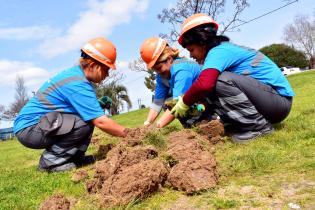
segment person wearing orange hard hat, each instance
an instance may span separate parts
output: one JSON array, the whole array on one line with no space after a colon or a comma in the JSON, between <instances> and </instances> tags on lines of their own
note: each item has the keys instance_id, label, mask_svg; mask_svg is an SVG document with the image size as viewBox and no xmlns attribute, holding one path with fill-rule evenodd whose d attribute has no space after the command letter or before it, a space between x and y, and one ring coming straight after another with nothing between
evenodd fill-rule
<instances>
[{"instance_id":1,"label":"person wearing orange hard hat","mask_svg":"<svg viewBox=\"0 0 315 210\"><path fill-rule=\"evenodd\" d=\"M45 149L41 156L38 169L47 172L57 172L70 170L80 166L95 162L94 156L85 156L85 153L90 143L93 131L95 126L109 134L122 137L126 136L126 132L125 128L106 116L97 99L93 84L103 81L109 74L109 69L115 69L116 53L116 49L112 42L102 37L98 37L87 42L81 49L81 56L78 64L59 73L52 77L42 85L35 95L20 111L14 123L14 131L19 141L26 147L36 149Z\"/></svg>"},{"instance_id":2,"label":"person wearing orange hard hat","mask_svg":"<svg viewBox=\"0 0 315 210\"><path fill-rule=\"evenodd\" d=\"M200 73L200 65L193 61L180 57L179 56L179 50L169 46L167 42L163 39L158 37L150 37L143 42L140 49L140 53L141 57L146 64L148 69L157 72L156 81L156 85L154 99L146 120L144 123L145 127L151 125L157 118L163 107L165 111L156 124L160 128L165 126L174 120L174 116L170 112L171 107L165 106L166 99L170 102L174 99L175 100L187 91L191 85L198 77ZM183 117L179 119L183 126L186 127L190 126L189 122L192 121L189 117Z\"/></svg>"},{"instance_id":3,"label":"person wearing orange hard hat","mask_svg":"<svg viewBox=\"0 0 315 210\"><path fill-rule=\"evenodd\" d=\"M281 122L287 117L291 109L292 101L294 93L288 81L281 72L277 65L261 52L234 44L230 42L228 37L221 35L217 35L219 26L212 18L205 14L199 13L188 17L182 24L178 43L189 51L192 58L202 65L202 72L183 97L178 100L171 112L174 116L179 117L185 114L191 104L195 102L200 98L208 94L208 99L214 104L216 113L226 125L231 125L232 140L237 143L246 143L260 136L274 132L272 124Z\"/></svg>"}]
</instances>

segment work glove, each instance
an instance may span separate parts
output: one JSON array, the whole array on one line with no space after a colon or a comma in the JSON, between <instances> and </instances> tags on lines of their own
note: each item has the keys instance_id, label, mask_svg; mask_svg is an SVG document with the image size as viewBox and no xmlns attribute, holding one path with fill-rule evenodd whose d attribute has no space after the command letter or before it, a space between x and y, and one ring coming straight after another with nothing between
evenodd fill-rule
<instances>
[{"instance_id":1,"label":"work glove","mask_svg":"<svg viewBox=\"0 0 315 210\"><path fill-rule=\"evenodd\" d=\"M186 105L183 101L182 97L180 96L179 95L178 100L174 107L172 108L171 113L171 114L175 116L176 118L185 116L186 112L189 110L189 106Z\"/></svg>"},{"instance_id":2,"label":"work glove","mask_svg":"<svg viewBox=\"0 0 315 210\"><path fill-rule=\"evenodd\" d=\"M201 112L200 113L205 111L205 106L202 104L197 104L196 109L199 111L197 112Z\"/></svg>"},{"instance_id":3,"label":"work glove","mask_svg":"<svg viewBox=\"0 0 315 210\"><path fill-rule=\"evenodd\" d=\"M111 98L107 96L102 96L104 97L100 97L98 100L99 103L102 109L108 108L109 109L111 108L112 104L112 100ZM106 106L107 104L107 108Z\"/></svg>"}]
</instances>

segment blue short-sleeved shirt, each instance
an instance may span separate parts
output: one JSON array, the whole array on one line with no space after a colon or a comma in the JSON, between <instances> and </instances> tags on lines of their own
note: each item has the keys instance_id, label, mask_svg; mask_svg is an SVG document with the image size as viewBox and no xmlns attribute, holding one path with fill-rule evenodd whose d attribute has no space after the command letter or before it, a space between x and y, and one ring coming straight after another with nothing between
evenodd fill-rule
<instances>
[{"instance_id":1,"label":"blue short-sleeved shirt","mask_svg":"<svg viewBox=\"0 0 315 210\"><path fill-rule=\"evenodd\" d=\"M85 77L83 70L78 65L65 70L57 74L44 83L33 98L24 106L18 115L14 123L14 132L16 133L22 129L38 123L41 117L47 113L54 111L76 114L81 117L84 121L88 121L104 115L104 112L98 102L95 91L92 85Z\"/></svg>"},{"instance_id":2,"label":"blue short-sleeved shirt","mask_svg":"<svg viewBox=\"0 0 315 210\"><path fill-rule=\"evenodd\" d=\"M233 72L242 75L248 75L252 77L265 84L272 86L280 95L287 96L294 96L294 93L288 81L282 73L278 66L266 56L260 52L255 50L233 44L229 42L223 42L223 43L215 47L209 51L207 55L202 69L214 68L220 71L220 72L227 71Z\"/></svg>"},{"instance_id":3,"label":"blue short-sleeved shirt","mask_svg":"<svg viewBox=\"0 0 315 210\"><path fill-rule=\"evenodd\" d=\"M167 80L163 79L158 73L156 83L155 95L154 99L157 100L164 100L169 97L177 98L178 96L182 95L189 89L192 84L199 76L201 69L200 65L193 61L188 60L188 59L181 58L179 59L175 59L171 67L170 72L171 77Z\"/></svg>"}]
</instances>

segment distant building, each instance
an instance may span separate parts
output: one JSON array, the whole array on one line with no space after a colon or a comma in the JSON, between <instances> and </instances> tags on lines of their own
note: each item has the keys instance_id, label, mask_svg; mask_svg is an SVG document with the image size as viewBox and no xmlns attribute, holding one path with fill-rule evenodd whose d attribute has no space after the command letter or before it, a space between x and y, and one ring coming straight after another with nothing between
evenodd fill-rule
<instances>
[{"instance_id":1,"label":"distant building","mask_svg":"<svg viewBox=\"0 0 315 210\"><path fill-rule=\"evenodd\" d=\"M11 139L14 137L13 126L14 121L12 118L11 120L7 119L0 118L0 140L4 140Z\"/></svg>"}]
</instances>

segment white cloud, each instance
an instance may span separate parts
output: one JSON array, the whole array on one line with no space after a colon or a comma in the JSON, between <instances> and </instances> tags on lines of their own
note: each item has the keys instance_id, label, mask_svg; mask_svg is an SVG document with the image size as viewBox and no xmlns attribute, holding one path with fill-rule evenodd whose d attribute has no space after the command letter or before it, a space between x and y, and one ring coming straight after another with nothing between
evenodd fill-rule
<instances>
[{"instance_id":1,"label":"white cloud","mask_svg":"<svg viewBox=\"0 0 315 210\"><path fill-rule=\"evenodd\" d=\"M81 13L80 17L68 30L64 36L57 37L53 39L49 39L42 43L40 47L40 52L43 56L48 57L53 57L67 52L72 50L77 49L82 45L88 40L97 36L106 36L110 35L115 26L125 23L129 22L133 14L137 14L146 10L148 6L148 0L107 0L103 1L95 0L89 0L87 4L88 8L85 12Z\"/></svg>"},{"instance_id":2,"label":"white cloud","mask_svg":"<svg viewBox=\"0 0 315 210\"><path fill-rule=\"evenodd\" d=\"M28 26L30 27L26 27L6 28L0 28L0 39L20 40L28 40L32 39L32 40L49 38L50 37L54 37L58 35L59 31L48 26Z\"/></svg>"},{"instance_id":3,"label":"white cloud","mask_svg":"<svg viewBox=\"0 0 315 210\"><path fill-rule=\"evenodd\" d=\"M26 87L31 88L35 88L37 89L44 81L48 79L51 74L51 73L46 70L39 67L33 66L35 65L29 62L12 61L6 60L0 60L0 70L1 80L0 87L13 88L14 88L17 75L19 75L23 77L24 78Z\"/></svg>"}]
</instances>

